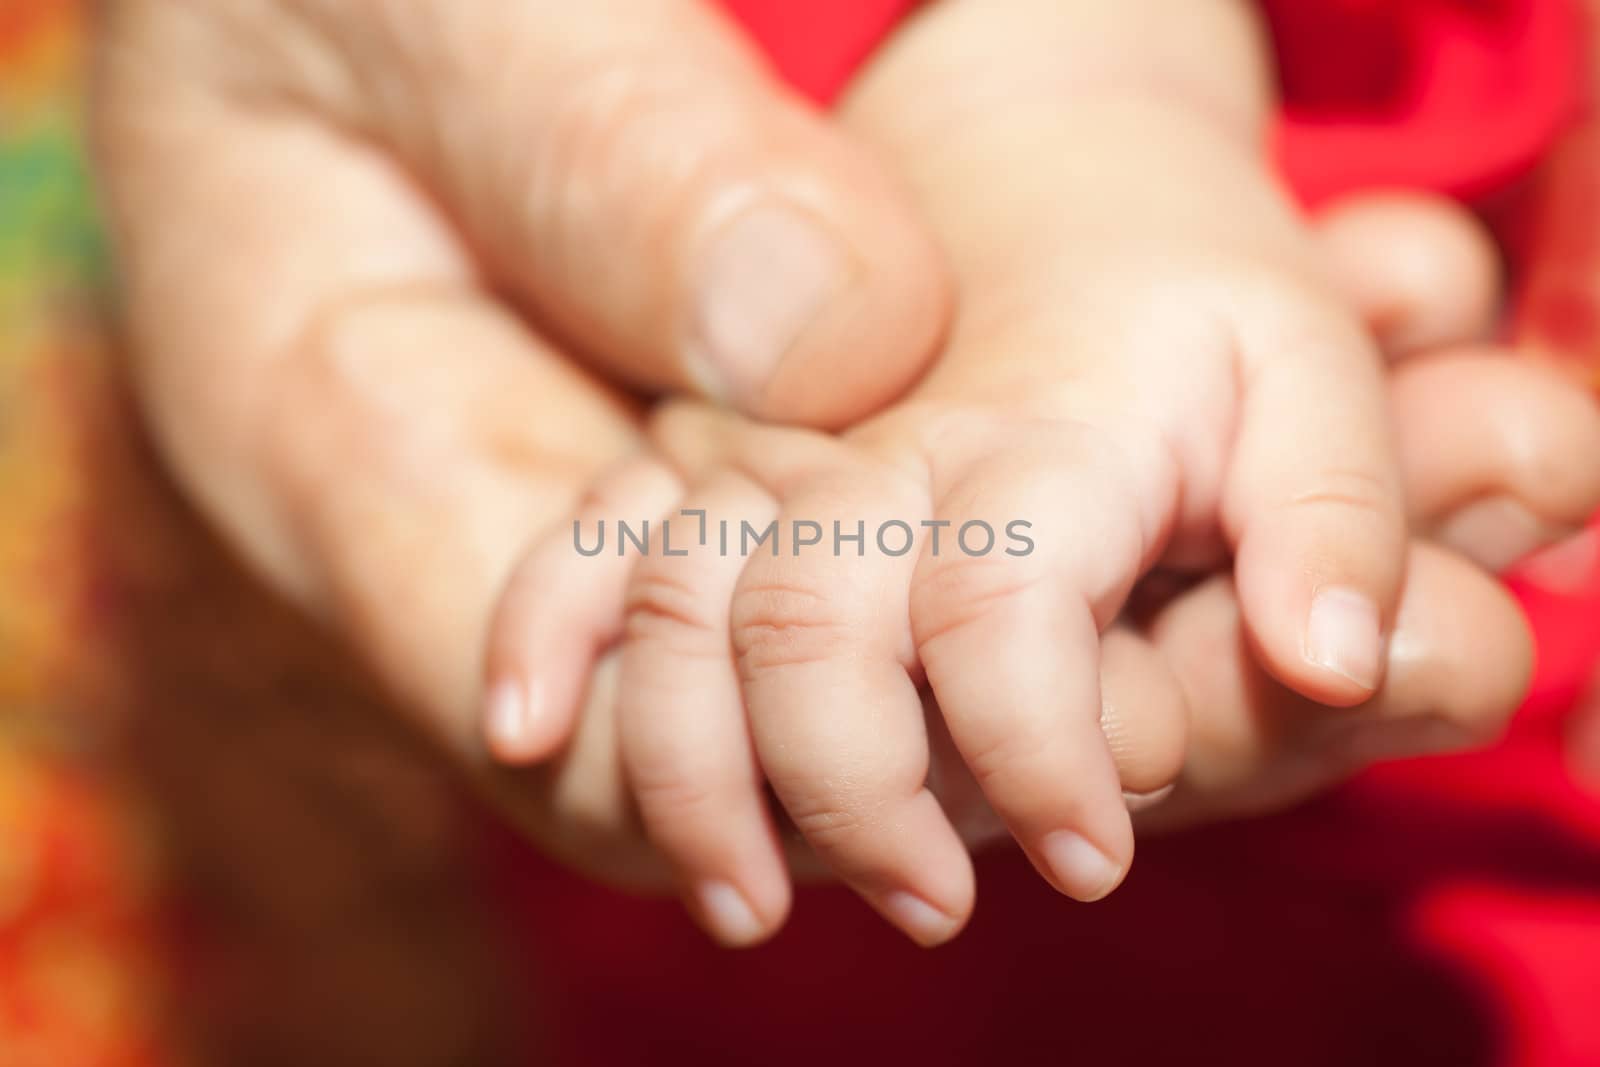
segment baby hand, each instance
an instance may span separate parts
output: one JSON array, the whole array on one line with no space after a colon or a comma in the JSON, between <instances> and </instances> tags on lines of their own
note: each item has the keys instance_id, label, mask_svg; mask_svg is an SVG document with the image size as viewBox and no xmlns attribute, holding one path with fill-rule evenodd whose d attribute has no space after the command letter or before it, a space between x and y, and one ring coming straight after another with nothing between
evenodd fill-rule
<instances>
[{"instance_id":1,"label":"baby hand","mask_svg":"<svg viewBox=\"0 0 1600 1067\"><path fill-rule=\"evenodd\" d=\"M1358 704L1376 690L1406 557L1405 523L1377 356L1361 325L1325 278L1297 218L1266 176L1254 140L1251 98L1218 92L1202 107L1126 72L1062 86L1062 55L1083 52L1085 5L1034 6L1024 34L1018 4L944 5L917 21L866 77L846 117L900 160L952 254L964 294L961 315L943 360L902 405L837 440L665 409L653 436L692 481L672 542L660 531L632 579L617 723L632 786L656 844L698 877L698 911L769 927L778 903L752 870L776 861L761 776L819 856L901 928L929 944L952 935L972 908L972 872L957 832L929 788L930 748L945 729L989 802L1046 877L1067 894L1090 900L1112 890L1130 862L1133 842L1114 751L1102 731L1101 633L1148 569L1212 570L1233 556L1240 609L1254 649L1277 679L1321 703ZM917 84L953 82L984 109L981 123ZM1216 35L1225 64L1250 69L1248 34ZM1170 742L1169 770L1182 757L1182 722L1150 735ZM525 632L502 643L502 667L532 645ZM545 630L547 649L589 639ZM1041 90L1060 86L1078 96L1066 107ZM1161 28L1183 39L1183 14ZM500 632L517 634L515 607Z\"/></svg>"},{"instance_id":2,"label":"baby hand","mask_svg":"<svg viewBox=\"0 0 1600 1067\"><path fill-rule=\"evenodd\" d=\"M834 441L785 431L742 431L737 470L708 481L684 506L761 530L775 518L778 550L709 560L702 575L655 556L640 565L633 614L715 624L708 607L730 594L728 620L758 765L792 820L822 857L881 911L922 941L945 938L971 909L971 871L957 833L927 789L928 748L919 684L925 679L944 725L989 802L1044 876L1065 894L1089 901L1110 892L1128 868L1134 843L1114 758L1100 727L1099 636L1152 566L1211 571L1232 558L1242 616L1264 665L1286 685L1324 704L1364 702L1380 684L1384 645L1403 575L1407 531L1378 355L1363 326L1326 277L1309 235L1268 175L1254 131L1261 99L1204 85L1180 94L1142 69L1063 80L1071 56L1092 69L1099 50L1134 49L1087 4L939 6L907 29L858 85L844 117L903 167L951 256L963 296L945 355L903 403ZM1202 36L1231 70L1258 63L1246 28L1207 4L1154 32ZM663 415L655 440L691 472L697 465L677 438L704 439ZM962 85L959 101L914 91L937 80ZM641 699L624 663L623 701ZM700 677L693 692L734 694Z\"/></svg>"},{"instance_id":3,"label":"baby hand","mask_svg":"<svg viewBox=\"0 0 1600 1067\"><path fill-rule=\"evenodd\" d=\"M807 793L819 810L849 813L853 791L876 787L883 766L921 765L913 808L934 803L970 849L991 838L1000 825L924 686L917 709L867 736L884 711L811 689L794 725L746 720L740 668L729 646L730 604L746 552L767 559L774 539L755 545L776 513L776 488L808 465L824 468L843 454L838 443L815 435L759 427L686 405L658 415L655 428L698 473L679 510L652 521L648 555L630 541L620 557L612 518L603 555L578 557L570 531L530 557L504 604L492 641L498 677L537 680L588 673L587 660L552 642L561 626L581 639L583 627L545 595L556 580L562 605L582 602L584 589L570 577L633 569L619 678L591 683L580 735L555 764L561 808L600 829L609 792L573 781L574 768L604 760L607 743L618 746L629 802L674 873L694 915L725 944L750 944L778 929L790 903L784 857L801 860L770 817L763 772L790 767L785 796ZM1414 540L1384 686L1358 713L1332 712L1283 689L1255 666L1231 583L1223 574L1166 600L1153 587L1102 638L1099 652L1100 728L1129 809L1160 826L1234 816L1285 804L1379 759L1452 749L1491 738L1519 699L1529 656L1517 609L1489 577L1448 553ZM1547 477L1561 456L1600 446L1600 418L1584 396L1501 354L1466 351L1409 363L1392 385L1413 527L1497 558L1521 536L1524 553L1573 531L1600 498L1600 477L1578 464L1569 479ZM902 929L928 944L959 928L900 899L874 899ZM964 859L911 848L912 885L972 877ZM826 830L845 821L793 819L816 850L795 867L796 874L834 860ZM1504 502L1539 521L1495 528L1485 500ZM1481 415L1470 436L1447 413L1462 405ZM845 663L880 646L869 632L859 649L840 649L832 657ZM890 822L879 827L887 844L923 828ZM581 533L585 552L598 547L597 515L589 515ZM638 516L639 509L618 499L609 515ZM832 544L804 544L800 552L830 557ZM925 871L918 861L953 865L949 871Z\"/></svg>"}]
</instances>

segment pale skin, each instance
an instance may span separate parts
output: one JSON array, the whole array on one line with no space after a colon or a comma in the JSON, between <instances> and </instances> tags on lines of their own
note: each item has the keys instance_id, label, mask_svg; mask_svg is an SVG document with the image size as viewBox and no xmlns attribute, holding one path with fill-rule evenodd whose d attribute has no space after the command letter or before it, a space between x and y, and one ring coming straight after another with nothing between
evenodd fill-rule
<instances>
[{"instance_id":1,"label":"pale skin","mask_svg":"<svg viewBox=\"0 0 1600 1067\"><path fill-rule=\"evenodd\" d=\"M837 437L769 429L667 407L651 434L688 486L668 508L671 478L636 467L619 476L584 520L701 512L738 529L779 523L778 553L652 552L614 589L553 541L529 558L490 645L491 738L505 759L537 758L544 742L525 717L560 718L576 693L580 668L616 609L571 610L586 580L626 607L617 716L626 767L647 828L680 869L695 910L731 942L770 932L786 906L781 854L760 790L765 784L820 859L893 923L925 945L953 937L973 907L973 870L958 827L933 793L923 688L982 795L1044 877L1067 896L1093 901L1114 890L1133 858L1127 796L1167 784L1127 782L1103 729L1102 634L1121 613L1136 582L1154 568L1203 573L1231 558L1241 616L1261 664L1282 684L1319 704L1355 705L1377 692L1408 557L1400 463L1382 390L1380 354L1314 239L1270 177L1257 132L1269 103L1260 44L1242 5L1017 3L937 6L913 22L862 76L842 119L901 166L951 257L962 298L952 335L932 369L900 403ZM790 530L835 524L874 531L896 521L921 532L914 552L791 550ZM956 551L950 541L971 520L1002 528L1022 517L1038 550L1026 556ZM1176 774L1188 724L1180 717L1140 738ZM963 86L962 101L907 106L912 87L943 79ZM933 522L947 531L942 554L925 530ZM1576 473L1568 486L1581 499L1592 476Z\"/></svg>"},{"instance_id":2,"label":"pale skin","mask_svg":"<svg viewBox=\"0 0 1600 1067\"><path fill-rule=\"evenodd\" d=\"M96 137L137 351L131 374L160 444L192 498L279 591L320 616L377 669L408 713L537 841L581 870L616 881L681 888L714 933L733 943L759 939L781 922L788 886L769 852L749 881L707 844L677 840L656 811L639 820L624 762L639 747L613 699L620 658L610 653L590 675L588 649L560 668L576 679L504 756L556 756L530 771L494 767L479 734L490 621L528 545L567 531L570 514L652 439L638 404L608 382L703 391L760 417L832 427L856 423L916 381L939 347L954 299L940 244L957 257L963 309L1029 283L1021 264L984 298L962 230L988 231L992 203L956 195L974 214L938 207L939 183L962 189L961 169L915 168L916 146L895 144L900 98L909 135L935 103L966 100L965 79L914 76L891 51L836 125L798 105L705 8L662 0L525 5L518 20L493 5L126 2L108 5L95 112ZM1241 657L1194 656L1185 649L1243 647L1229 583L1213 580L1087 650L1105 707L1074 710L1073 736L1110 790L1091 811L1123 834L1123 795L1180 787L1144 817L1213 819L1302 795L1357 767L1363 758L1302 713L1311 707ZM1527 654L1518 620L1482 573L1422 550L1380 615L1392 628L1374 696L1352 718L1397 747L1414 721L1443 720L1484 737L1514 705ZM1424 397L1392 391L1401 434L1390 482L1407 473L1418 520L1453 515L1468 499L1435 487L1490 486L1544 519L1518 550L1561 534L1593 504L1591 486L1550 487L1530 475L1594 449L1592 412L1516 368L1487 388L1482 369L1442 365L1431 388L1490 394L1504 420L1432 464L1405 465L1407 426L1426 426ZM627 511L677 506L686 474L727 464L745 428L689 411L656 420L665 476L632 493ZM717 295L750 240L815 299L744 322ZM917 403L843 440L804 437L807 448L855 450L970 377L1004 401L1006 380L961 368L977 312L966 310ZM931 767L946 816L975 843L991 830L985 806L934 729ZM1433 342L1469 335L1482 303L1412 299L1405 320ZM698 888L715 880L749 900L757 922L734 930L705 909ZM845 241L848 269L831 282L817 244L786 229L792 211ZM620 625L624 588L596 600L591 630ZM770 201L770 211L725 254L721 228ZM517 667L559 686L541 647L517 646ZM735 849L750 847L753 783L743 783ZM770 306L733 285L738 307ZM1015 337L1013 369L1026 369L1024 337ZM742 728L722 704L715 729ZM963 878L965 855L940 861Z\"/></svg>"},{"instance_id":3,"label":"pale skin","mask_svg":"<svg viewBox=\"0 0 1600 1067\"><path fill-rule=\"evenodd\" d=\"M1576 531L1600 490L1593 482L1555 486L1546 476L1576 446L1600 443L1600 423L1583 395L1501 349L1467 347L1421 354L1395 370L1391 390L1414 530L1454 544L1461 556L1415 539L1409 551L1407 581L1379 692L1358 710L1329 709L1292 692L1262 670L1240 622L1236 592L1224 574L1154 600L1113 627L1101 644L1101 726L1137 827L1161 829L1277 809L1376 761L1460 749L1492 740L1520 699L1532 658L1520 612L1479 563L1522 554ZM538 800L528 824L535 836L566 862L627 884L652 888L674 883L694 916L725 945L758 943L780 926L791 901L784 869L812 879L829 871L800 836L776 830L753 772L731 659L703 641L718 619L685 629L680 605L627 627L622 649L603 652L584 684L576 733L554 758L528 770ZM987 844L1005 832L940 724L937 708L928 707L929 787L969 848ZM1472 517L1483 500L1508 502L1541 520L1530 540L1526 527ZM511 618L539 603L514 581L501 605L501 636L522 632ZM538 587L570 606L592 574L572 583ZM1468 433L1449 414L1466 406L1484 416ZM649 761L661 785L641 792L637 763ZM529 663L519 649L501 646L490 661ZM622 561L601 582L627 583L631 561ZM570 550L570 529L563 523L548 538ZM1397 320L1407 329L1434 310L1424 307ZM656 678L636 678L666 656L670 667ZM621 606L603 626L624 633ZM693 417L713 425L727 418L706 410ZM741 900L730 909L724 887L736 886Z\"/></svg>"}]
</instances>

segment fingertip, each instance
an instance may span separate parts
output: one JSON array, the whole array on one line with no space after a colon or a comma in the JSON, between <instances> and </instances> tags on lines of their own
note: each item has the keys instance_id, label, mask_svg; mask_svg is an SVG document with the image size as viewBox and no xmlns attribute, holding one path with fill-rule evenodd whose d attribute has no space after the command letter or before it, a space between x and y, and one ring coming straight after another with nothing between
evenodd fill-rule
<instances>
[{"instance_id":1,"label":"fingertip","mask_svg":"<svg viewBox=\"0 0 1600 1067\"><path fill-rule=\"evenodd\" d=\"M715 941L727 948L751 947L769 939L782 928L792 905L792 888L779 843L768 827L753 828L732 823L717 826L717 816L703 811L690 827L683 818L664 811L658 798L638 798L651 807L645 814L646 828L653 843L676 869L690 913ZM712 797L711 804L737 815L745 796Z\"/></svg>"},{"instance_id":2,"label":"fingertip","mask_svg":"<svg viewBox=\"0 0 1600 1067\"><path fill-rule=\"evenodd\" d=\"M789 908L789 896L786 882L782 901L775 906L770 901L765 908L758 910L743 891L726 881L711 879L699 884L692 893L691 910L704 929L723 947L738 949L755 947L767 941L781 929Z\"/></svg>"},{"instance_id":3,"label":"fingertip","mask_svg":"<svg viewBox=\"0 0 1600 1067\"><path fill-rule=\"evenodd\" d=\"M887 817L886 824L897 828L903 846L896 855L884 851L873 857L857 856L853 870L844 868L836 860L833 867L886 919L917 944L928 949L949 942L963 930L972 916L976 898L976 875L971 856L950 823L944 809L926 788L895 814Z\"/></svg>"},{"instance_id":4,"label":"fingertip","mask_svg":"<svg viewBox=\"0 0 1600 1067\"><path fill-rule=\"evenodd\" d=\"M536 759L538 754L530 740L533 727L525 687L516 678L504 678L490 686L485 700L483 717L484 739L490 754L501 763L518 764Z\"/></svg>"},{"instance_id":5,"label":"fingertip","mask_svg":"<svg viewBox=\"0 0 1600 1067\"><path fill-rule=\"evenodd\" d=\"M1333 707L1351 707L1368 701L1382 684L1393 608L1404 573L1403 555L1391 565L1371 554L1359 559L1347 552L1348 545L1278 540L1267 549L1258 541L1243 544L1234 568L1241 611L1252 644L1265 669L1286 687L1315 702Z\"/></svg>"},{"instance_id":6,"label":"fingertip","mask_svg":"<svg viewBox=\"0 0 1600 1067\"><path fill-rule=\"evenodd\" d=\"M1500 302L1500 263L1493 241L1484 226L1460 205L1440 196L1404 191L1356 194L1329 207L1315 219L1317 233L1336 279L1391 355L1400 356L1441 345L1487 338Z\"/></svg>"},{"instance_id":7,"label":"fingertip","mask_svg":"<svg viewBox=\"0 0 1600 1067\"><path fill-rule=\"evenodd\" d=\"M519 673L498 674L486 689L481 716L482 733L487 751L498 762L515 766L537 763L550 757L566 743L581 694L573 693L569 699L556 696L579 686L533 683ZM574 659L558 668L564 674L588 670L593 658L574 649Z\"/></svg>"},{"instance_id":8,"label":"fingertip","mask_svg":"<svg viewBox=\"0 0 1600 1067\"><path fill-rule=\"evenodd\" d=\"M479 718L480 733L487 753L499 763L522 767L550 758L569 740L605 625L586 619L568 619L564 627L549 610L555 603L571 607L570 592L536 579L543 570L539 553L532 554L503 592L497 611L491 620Z\"/></svg>"},{"instance_id":9,"label":"fingertip","mask_svg":"<svg viewBox=\"0 0 1600 1067\"><path fill-rule=\"evenodd\" d=\"M1072 898L1085 903L1098 901L1106 897L1120 885L1128 868L1127 863L1116 860L1080 833L1065 830L1048 834L1040 843L1040 851L1058 889Z\"/></svg>"},{"instance_id":10,"label":"fingertip","mask_svg":"<svg viewBox=\"0 0 1600 1067\"><path fill-rule=\"evenodd\" d=\"M1440 523L1457 545L1489 565L1501 567L1543 544L1567 535L1587 522L1600 500L1600 465L1572 461L1572 457L1600 454L1600 411L1591 394L1510 349L1484 346L1447 351L1406 363L1392 374L1390 392L1408 504L1417 520Z\"/></svg>"},{"instance_id":11,"label":"fingertip","mask_svg":"<svg viewBox=\"0 0 1600 1067\"><path fill-rule=\"evenodd\" d=\"M914 942L924 948L935 948L955 938L965 926L968 916L967 912L953 915L910 892L897 890L883 895L875 904L880 913Z\"/></svg>"},{"instance_id":12,"label":"fingertip","mask_svg":"<svg viewBox=\"0 0 1600 1067\"><path fill-rule=\"evenodd\" d=\"M858 257L840 233L815 213L780 196L763 195L731 211L731 218L714 226L688 272L691 310L685 345L685 360L693 385L711 398L752 414L760 414L783 363L804 357L804 336L820 328L861 271Z\"/></svg>"},{"instance_id":13,"label":"fingertip","mask_svg":"<svg viewBox=\"0 0 1600 1067\"><path fill-rule=\"evenodd\" d=\"M1328 586L1314 592L1304 627L1303 657L1311 665L1354 687L1354 693L1364 700L1375 691L1381 679L1384 642L1380 612L1374 599L1360 590L1346 586Z\"/></svg>"},{"instance_id":14,"label":"fingertip","mask_svg":"<svg viewBox=\"0 0 1600 1067\"><path fill-rule=\"evenodd\" d=\"M1150 639L1120 625L1109 630L1101 640L1101 729L1115 764L1129 812L1151 807L1170 791L1183 769L1188 749L1190 729L1188 699L1170 661ZM1219 626L1218 634L1230 632Z\"/></svg>"},{"instance_id":15,"label":"fingertip","mask_svg":"<svg viewBox=\"0 0 1600 1067\"><path fill-rule=\"evenodd\" d=\"M838 430L881 410L915 384L936 354L953 311L953 284L941 252L919 220L886 192L873 195L880 203L871 217L856 207L856 218L841 220L835 225L849 233L849 269L769 374L738 406L758 419Z\"/></svg>"},{"instance_id":16,"label":"fingertip","mask_svg":"<svg viewBox=\"0 0 1600 1067\"><path fill-rule=\"evenodd\" d=\"M1235 573L1243 619L1266 669L1288 688L1319 703L1348 707L1368 700L1382 682L1383 646L1405 578L1408 531L1403 484L1381 368L1363 331L1345 315L1315 301L1290 314L1288 333L1281 325L1253 339L1244 352L1257 373L1240 423L1223 508L1224 525L1236 550Z\"/></svg>"},{"instance_id":17,"label":"fingertip","mask_svg":"<svg viewBox=\"0 0 1600 1067\"><path fill-rule=\"evenodd\" d=\"M664 466L652 461L631 461L593 483L588 499L571 514L571 526L561 522L540 533L506 576L488 625L482 671L483 687L478 716L479 733L490 755L504 763L525 764L548 758L569 741L601 650L622 630L624 589L635 559L625 551L621 526L626 520L641 524L648 534L649 518L660 515L680 491L676 478ZM605 552L606 528L616 522L616 551ZM599 531L595 549L584 547L585 529Z\"/></svg>"},{"instance_id":18,"label":"fingertip","mask_svg":"<svg viewBox=\"0 0 1600 1067\"><path fill-rule=\"evenodd\" d=\"M624 20L577 4L571 22L598 21L591 32L616 52L599 64L586 46L577 77L534 86L535 107L502 108L475 126L535 147L516 156L527 163L480 172L483 153L446 153L459 176L447 193L507 285L520 291L544 326L570 340L576 353L622 381L652 391L693 392L763 419L836 429L876 411L911 384L931 359L949 316L951 286L936 242L905 187L865 144L780 82L714 13L695 13L699 5L672 4L670 22L652 27L654 8ZM566 34L552 28L549 45L560 55Z\"/></svg>"},{"instance_id":19,"label":"fingertip","mask_svg":"<svg viewBox=\"0 0 1600 1067\"><path fill-rule=\"evenodd\" d=\"M1428 713L1450 721L1464 735L1482 743L1496 738L1524 697L1533 678L1534 638L1525 613L1508 588L1456 553L1425 543L1413 544L1405 596L1400 605L1388 651L1387 714L1403 716Z\"/></svg>"}]
</instances>

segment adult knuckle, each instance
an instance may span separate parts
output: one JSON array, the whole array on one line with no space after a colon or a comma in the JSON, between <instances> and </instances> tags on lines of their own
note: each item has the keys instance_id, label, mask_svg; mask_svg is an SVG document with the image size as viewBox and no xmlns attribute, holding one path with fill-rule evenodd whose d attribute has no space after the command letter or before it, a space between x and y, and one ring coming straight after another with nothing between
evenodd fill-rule
<instances>
[{"instance_id":1,"label":"adult knuckle","mask_svg":"<svg viewBox=\"0 0 1600 1067\"><path fill-rule=\"evenodd\" d=\"M1173 707L1152 722L1132 726L1108 705L1102 709L1101 726L1107 745L1122 777L1124 789L1135 793L1146 794L1162 789L1174 783L1183 771L1188 754L1189 725L1181 709Z\"/></svg>"}]
</instances>

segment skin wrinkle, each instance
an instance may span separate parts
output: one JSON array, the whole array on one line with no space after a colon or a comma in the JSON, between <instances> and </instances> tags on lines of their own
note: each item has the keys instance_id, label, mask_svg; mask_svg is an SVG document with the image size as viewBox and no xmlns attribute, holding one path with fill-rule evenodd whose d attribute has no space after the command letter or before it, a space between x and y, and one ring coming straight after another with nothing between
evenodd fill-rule
<instances>
[{"instance_id":1,"label":"skin wrinkle","mask_svg":"<svg viewBox=\"0 0 1600 1067\"><path fill-rule=\"evenodd\" d=\"M652 570L647 578L642 575L630 583L626 603L626 638L637 639L648 633L656 637L680 628L696 631L709 631L714 624L694 608L695 601L693 589L664 571Z\"/></svg>"}]
</instances>

